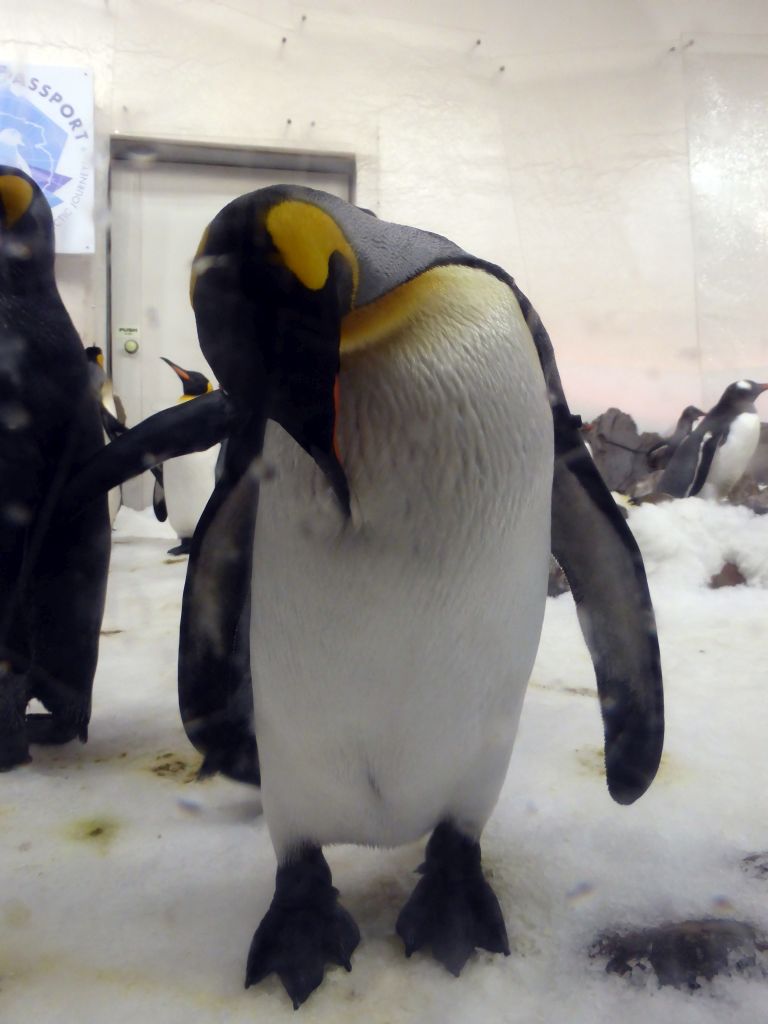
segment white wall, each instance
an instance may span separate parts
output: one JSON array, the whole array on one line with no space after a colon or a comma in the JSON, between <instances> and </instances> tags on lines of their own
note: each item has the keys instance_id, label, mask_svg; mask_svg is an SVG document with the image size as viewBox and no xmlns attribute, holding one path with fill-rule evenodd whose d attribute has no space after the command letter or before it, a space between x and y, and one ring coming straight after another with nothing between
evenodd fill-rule
<instances>
[{"instance_id":1,"label":"white wall","mask_svg":"<svg viewBox=\"0 0 768 1024\"><path fill-rule=\"evenodd\" d=\"M687 402L712 403L725 383L743 375L768 378L766 272L768 268L768 139L764 99L768 94L768 4L761 0L490 0L369 0L320 2L173 0L29 0L25 5L0 0L8 45L0 58L39 63L87 65L93 69L96 88L101 229L106 225L106 159L109 133L355 153L359 166L358 201L383 216L444 233L477 254L505 265L527 292L550 329L572 406L588 416L616 403L634 413L644 427L665 426ZM87 342L104 336L104 246L95 257L61 257L58 270L67 301Z\"/></svg>"}]
</instances>

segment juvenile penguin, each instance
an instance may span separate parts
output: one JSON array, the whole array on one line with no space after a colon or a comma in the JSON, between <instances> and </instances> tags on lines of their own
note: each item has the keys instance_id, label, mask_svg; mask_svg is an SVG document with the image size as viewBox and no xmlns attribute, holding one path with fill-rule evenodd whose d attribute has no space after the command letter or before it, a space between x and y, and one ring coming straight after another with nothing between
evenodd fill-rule
<instances>
[{"instance_id":1,"label":"juvenile penguin","mask_svg":"<svg viewBox=\"0 0 768 1024\"><path fill-rule=\"evenodd\" d=\"M87 499L75 520L62 515L61 498L66 481L104 445L98 405L91 389L85 351L58 293L54 275L54 229L50 209L40 189L28 175L12 167L0 166L0 692L0 768L7 769L28 759L28 743L60 743L87 736L110 549L110 528L105 494ZM49 713L24 715L31 698L39 698Z\"/></svg>"},{"instance_id":2,"label":"juvenile penguin","mask_svg":"<svg viewBox=\"0 0 768 1024\"><path fill-rule=\"evenodd\" d=\"M162 468L162 483L165 506L169 522L179 537L179 544L167 552L173 555L188 554L194 530L214 488L218 448L195 452L167 461ZM165 357L160 357L169 365L181 382L183 390L178 402L186 402L211 392L212 384L203 373L184 369ZM153 502L157 514L158 496L156 484Z\"/></svg>"},{"instance_id":3,"label":"juvenile penguin","mask_svg":"<svg viewBox=\"0 0 768 1024\"><path fill-rule=\"evenodd\" d=\"M569 577L595 666L605 728L607 786L618 803L631 803L645 791L657 770L663 739L663 699L654 619L639 551L584 446L563 394L548 336L531 305L508 274L437 235L382 221L328 194L294 186L275 186L246 195L226 206L207 228L193 266L192 295L201 346L222 390L144 421L83 472L67 495L74 508L90 493L143 468L148 451L164 458L228 439L222 474L193 536L183 602L179 662L180 703L186 730L211 767L261 783L265 815L278 860L275 897L249 948L246 986L276 971L296 1007L321 983L328 962L349 967L361 933L340 902L321 848L337 842L395 847L431 832L420 880L396 921L407 957L424 947L456 975L476 947L510 953L500 906L481 868L480 836L504 781L545 607L550 546Z\"/></svg>"},{"instance_id":4,"label":"juvenile penguin","mask_svg":"<svg viewBox=\"0 0 768 1024\"><path fill-rule=\"evenodd\" d=\"M675 497L685 497L699 495L704 498L725 498L743 475L758 445L760 432L760 420L754 403L758 396L767 389L768 385L748 380L740 380L729 385L720 398L698 425L681 443L672 457L659 483L659 491Z\"/></svg>"},{"instance_id":5,"label":"juvenile penguin","mask_svg":"<svg viewBox=\"0 0 768 1024\"><path fill-rule=\"evenodd\" d=\"M659 470L665 468L682 442L692 431L697 421L706 414L696 406L689 405L681 413L671 434L650 447L647 452L648 463L652 470Z\"/></svg>"}]
</instances>

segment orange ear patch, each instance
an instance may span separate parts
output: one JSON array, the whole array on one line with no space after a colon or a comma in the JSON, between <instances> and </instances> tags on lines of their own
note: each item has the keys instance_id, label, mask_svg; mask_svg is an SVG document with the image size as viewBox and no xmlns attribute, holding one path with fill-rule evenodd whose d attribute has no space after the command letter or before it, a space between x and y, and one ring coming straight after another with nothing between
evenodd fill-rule
<instances>
[{"instance_id":1,"label":"orange ear patch","mask_svg":"<svg viewBox=\"0 0 768 1024\"><path fill-rule=\"evenodd\" d=\"M17 175L0 175L0 200L2 208L3 219L8 227L13 227L18 220L27 212L34 198L34 191L30 183Z\"/></svg>"}]
</instances>

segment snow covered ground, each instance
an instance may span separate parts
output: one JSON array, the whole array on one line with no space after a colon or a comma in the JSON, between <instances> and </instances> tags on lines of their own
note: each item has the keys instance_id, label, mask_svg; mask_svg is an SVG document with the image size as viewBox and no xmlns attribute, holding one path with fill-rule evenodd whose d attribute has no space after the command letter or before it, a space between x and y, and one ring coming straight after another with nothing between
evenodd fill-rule
<instances>
[{"instance_id":1,"label":"snow covered ground","mask_svg":"<svg viewBox=\"0 0 768 1024\"><path fill-rule=\"evenodd\" d=\"M745 855L768 850L768 517L691 500L633 511L630 520L646 556L659 626L667 700L667 743L661 772L646 797L628 809L611 802L602 779L602 733L591 666L568 594L548 601L544 632L505 789L484 836L484 865L503 906L513 951L508 959L477 953L458 981L424 954L405 961L393 924L416 879L422 844L389 851L337 848L326 852L345 905L360 924L362 935L350 975L336 967L300 1012L306 1024L412 1024L480 1021L528 1024L694 1024L757 1024L768 1019L768 980L720 979L692 994L609 976L586 952L602 932L698 917L736 917L768 931L768 880L751 877L740 868ZM123 509L118 517L89 743L48 750L36 748L32 764L0 777L0 1021L45 1024L209 1024L297 1019L277 979L242 990L249 941L272 896L275 864L255 792L223 779L193 782L198 758L185 739L176 708L175 667L178 617L185 562L165 555L173 536L146 515ZM749 585L710 591L705 583L728 559L737 562Z\"/></svg>"}]
</instances>

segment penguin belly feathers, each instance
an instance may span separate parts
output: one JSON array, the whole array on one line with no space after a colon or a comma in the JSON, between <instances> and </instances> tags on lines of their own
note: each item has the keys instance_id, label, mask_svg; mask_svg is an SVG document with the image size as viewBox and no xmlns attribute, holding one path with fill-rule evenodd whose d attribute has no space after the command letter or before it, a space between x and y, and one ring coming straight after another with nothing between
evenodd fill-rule
<instances>
[{"instance_id":1,"label":"penguin belly feathers","mask_svg":"<svg viewBox=\"0 0 768 1024\"><path fill-rule=\"evenodd\" d=\"M564 396L548 335L527 298L506 273L437 235L378 219L328 194L294 186L276 186L242 196L223 209L206 229L193 265L191 291L201 348L222 389L151 418L118 440L74 481L67 498L75 506L93 492L144 469L148 452L158 461L226 441L220 476L192 538L182 610L179 651L179 705L188 737L204 755L203 770L261 783L265 815L278 860L275 898L253 937L246 966L246 986L276 971L296 1007L321 983L328 962L350 967L360 930L339 899L321 848L328 843L399 845L431 831L420 880L398 916L396 928L408 956L424 947L456 975L476 948L510 953L501 909L481 869L480 836L503 784L543 619L550 547L569 578L593 661L604 722L607 788L618 803L630 804L647 789L658 767L663 740L663 694L653 613L639 550L590 458Z\"/></svg>"},{"instance_id":2,"label":"penguin belly feathers","mask_svg":"<svg viewBox=\"0 0 768 1024\"><path fill-rule=\"evenodd\" d=\"M434 268L428 296L377 347L343 356L339 384L338 447L353 488L352 524L344 529L337 506L329 504L318 469L279 426L268 427L264 459L280 468L275 480L262 490L254 544L251 643L256 725L266 817L280 859L307 836L319 845L344 841L391 846L416 839L442 820L452 819L477 838L502 785L541 628L550 544L552 425L543 374L529 334L510 289L478 268ZM301 633L309 642L299 645L291 640Z\"/></svg>"}]
</instances>

